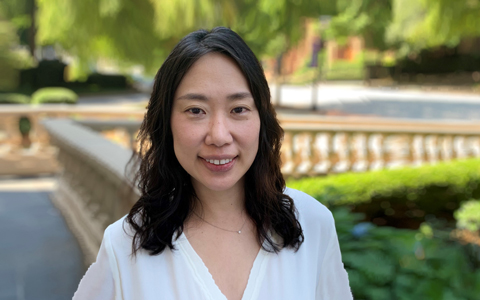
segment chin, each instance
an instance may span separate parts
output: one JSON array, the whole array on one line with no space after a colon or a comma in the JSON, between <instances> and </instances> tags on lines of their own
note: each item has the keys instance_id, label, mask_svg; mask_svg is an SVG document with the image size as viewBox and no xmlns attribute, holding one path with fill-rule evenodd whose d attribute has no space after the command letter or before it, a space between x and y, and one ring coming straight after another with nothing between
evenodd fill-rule
<instances>
[{"instance_id":1,"label":"chin","mask_svg":"<svg viewBox=\"0 0 480 300\"><path fill-rule=\"evenodd\" d=\"M228 185L217 184L214 184L210 185L204 185L207 189L218 192L226 191L231 189L236 185L232 184Z\"/></svg>"},{"instance_id":2,"label":"chin","mask_svg":"<svg viewBox=\"0 0 480 300\"><path fill-rule=\"evenodd\" d=\"M204 188L208 190L219 192L227 191L236 188L238 188L241 183L241 180L225 180L225 181L216 179L218 180L212 179L214 180L206 182L204 181L198 181L197 179L198 187L198 188L202 189Z\"/></svg>"}]
</instances>

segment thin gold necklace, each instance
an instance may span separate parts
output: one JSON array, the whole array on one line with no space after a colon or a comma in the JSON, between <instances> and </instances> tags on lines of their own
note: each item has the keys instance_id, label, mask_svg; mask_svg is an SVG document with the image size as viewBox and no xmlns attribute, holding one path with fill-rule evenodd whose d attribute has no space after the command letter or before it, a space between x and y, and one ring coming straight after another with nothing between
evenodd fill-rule
<instances>
[{"instance_id":1,"label":"thin gold necklace","mask_svg":"<svg viewBox=\"0 0 480 300\"><path fill-rule=\"evenodd\" d=\"M242 226L239 230L230 230L219 227L209 222L204 219L194 211L192 210L193 213L199 218L206 223L216 228L229 232L235 232L239 234L243 233L242 232L242 230L246 222L246 218L245 217L244 222ZM242 209L242 213L243 215L243 211Z\"/></svg>"}]
</instances>

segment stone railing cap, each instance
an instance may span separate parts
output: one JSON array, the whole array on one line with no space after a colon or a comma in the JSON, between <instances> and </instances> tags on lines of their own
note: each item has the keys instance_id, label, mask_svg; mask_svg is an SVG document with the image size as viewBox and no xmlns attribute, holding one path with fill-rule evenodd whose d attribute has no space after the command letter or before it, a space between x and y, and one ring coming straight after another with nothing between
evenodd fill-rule
<instances>
[{"instance_id":1,"label":"stone railing cap","mask_svg":"<svg viewBox=\"0 0 480 300\"><path fill-rule=\"evenodd\" d=\"M124 148L105 138L100 134L89 128L82 126L74 121L69 119L47 119L42 122L45 128L52 137L71 146L85 155L94 160L113 173L120 179L125 178L125 168L132 154L132 151Z\"/></svg>"}]
</instances>

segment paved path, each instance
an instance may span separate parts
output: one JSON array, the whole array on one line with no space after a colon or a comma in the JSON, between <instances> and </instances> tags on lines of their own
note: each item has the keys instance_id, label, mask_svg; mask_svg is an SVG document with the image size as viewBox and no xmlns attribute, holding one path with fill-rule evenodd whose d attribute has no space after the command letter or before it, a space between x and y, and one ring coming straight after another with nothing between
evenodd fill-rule
<instances>
[{"instance_id":1,"label":"paved path","mask_svg":"<svg viewBox=\"0 0 480 300\"><path fill-rule=\"evenodd\" d=\"M322 111L335 111L339 113L362 115L368 115L394 118L456 120L480 120L480 95L470 95L442 92L430 92L410 90L399 90L384 88L371 88L358 85L324 85L319 85L317 92L318 102L317 108ZM283 85L281 91L280 105L300 109L309 109L312 105L312 86L297 86ZM148 101L149 94L135 94L104 96L84 97L79 98L79 105L142 105ZM272 97L275 101L275 87L271 85Z\"/></svg>"},{"instance_id":2,"label":"paved path","mask_svg":"<svg viewBox=\"0 0 480 300\"><path fill-rule=\"evenodd\" d=\"M83 96L79 98L77 105L106 105L110 104L119 105L132 105L144 103L148 101L150 95L143 93L129 93L125 94L102 95L94 96Z\"/></svg>"},{"instance_id":3,"label":"paved path","mask_svg":"<svg viewBox=\"0 0 480 300\"><path fill-rule=\"evenodd\" d=\"M0 300L64 300L71 299L85 271L82 254L75 238L68 229L64 220L60 213L51 203L48 194L54 187L54 180L45 178L43 179L24 179L10 180L0 179Z\"/></svg>"},{"instance_id":4,"label":"paved path","mask_svg":"<svg viewBox=\"0 0 480 300\"><path fill-rule=\"evenodd\" d=\"M389 89L383 88L371 88L359 86L320 85L318 89L318 109L326 111L336 111L340 113L386 117L395 118L453 120L480 120L480 95L466 95L462 94ZM312 86L283 86L281 94L280 105L291 106L301 108L308 108L312 106ZM274 93L275 88L271 88Z\"/></svg>"}]
</instances>

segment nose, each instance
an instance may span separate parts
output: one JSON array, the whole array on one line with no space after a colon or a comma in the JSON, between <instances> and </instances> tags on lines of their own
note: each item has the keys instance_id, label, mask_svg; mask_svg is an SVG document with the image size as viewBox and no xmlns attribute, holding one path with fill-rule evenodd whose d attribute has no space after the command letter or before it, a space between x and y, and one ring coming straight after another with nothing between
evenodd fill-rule
<instances>
[{"instance_id":1,"label":"nose","mask_svg":"<svg viewBox=\"0 0 480 300\"><path fill-rule=\"evenodd\" d=\"M210 121L209 124L208 132L205 139L205 143L208 145L213 145L219 147L229 144L233 142L233 137L232 137L229 123L226 117L221 115L213 117Z\"/></svg>"}]
</instances>

